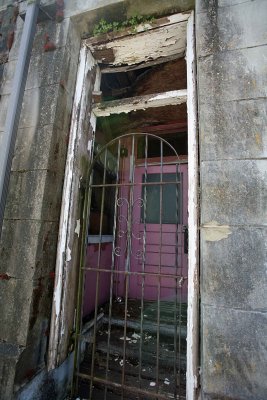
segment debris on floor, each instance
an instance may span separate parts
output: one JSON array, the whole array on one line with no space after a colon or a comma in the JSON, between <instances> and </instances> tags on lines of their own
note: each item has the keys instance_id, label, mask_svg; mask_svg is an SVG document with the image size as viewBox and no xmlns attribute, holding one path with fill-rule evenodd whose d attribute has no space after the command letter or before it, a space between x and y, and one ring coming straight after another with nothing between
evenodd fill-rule
<instances>
[{"instance_id":1,"label":"debris on floor","mask_svg":"<svg viewBox=\"0 0 267 400\"><path fill-rule=\"evenodd\" d=\"M160 326L157 325L157 308L153 302L146 302L143 308L148 316L146 324L141 330L140 315L140 302L136 300L128 300L128 308L131 314L131 319L127 319L125 328L124 311L124 305L116 301L112 310L112 317L109 321L108 307L103 307L104 313L102 320L103 324L96 335L95 351L93 355L93 343L88 344L84 359L80 367L80 373L91 376L92 358L94 359L93 368L93 375L96 379L94 383L93 400L102 400L106 389L106 400L121 399L121 390L122 374L124 377L124 388L131 388L129 392L123 388L124 398L128 400L138 400L157 399L157 392L161 395L160 399L167 399L176 398L185 399L186 365L186 317L182 316L183 325L179 329L182 334L179 341L178 335L174 336L173 321L173 307L169 304L161 304L161 311ZM87 399L91 381L80 378L78 383L80 399ZM135 389L141 391L137 396ZM174 341L175 336L177 340L176 345ZM151 392L148 398L147 392Z\"/></svg>"}]
</instances>

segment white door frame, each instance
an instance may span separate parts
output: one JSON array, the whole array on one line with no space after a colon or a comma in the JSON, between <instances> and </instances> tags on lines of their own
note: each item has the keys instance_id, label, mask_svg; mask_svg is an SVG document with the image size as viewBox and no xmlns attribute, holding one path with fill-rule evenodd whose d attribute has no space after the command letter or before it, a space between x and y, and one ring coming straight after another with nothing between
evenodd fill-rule
<instances>
[{"instance_id":1,"label":"white door frame","mask_svg":"<svg viewBox=\"0 0 267 400\"><path fill-rule=\"evenodd\" d=\"M192 12L187 24L187 51L186 55L187 67L187 101L188 123L188 227L189 237L188 260L188 302L187 325L187 370L186 374L187 382L187 400L195 400L198 394L199 380L199 228L199 211L198 188L199 184L198 169L198 135L197 106L196 63L195 40L195 35L194 12Z\"/></svg>"}]
</instances>

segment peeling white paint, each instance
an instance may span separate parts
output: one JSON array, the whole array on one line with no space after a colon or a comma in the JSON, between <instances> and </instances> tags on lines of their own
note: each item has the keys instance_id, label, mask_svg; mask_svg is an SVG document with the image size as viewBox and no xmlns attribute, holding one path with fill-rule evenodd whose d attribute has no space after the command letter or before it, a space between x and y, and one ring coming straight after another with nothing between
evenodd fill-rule
<instances>
[{"instance_id":1,"label":"peeling white paint","mask_svg":"<svg viewBox=\"0 0 267 400\"><path fill-rule=\"evenodd\" d=\"M96 104L93 108L94 115L98 117L109 116L113 114L127 113L139 110L144 110L148 108L161 107L172 105L178 105L186 102L187 98L187 90L186 89L182 90L178 90L170 91L162 93L155 95L149 95L139 96L128 98L121 100L117 100Z\"/></svg>"},{"instance_id":2,"label":"peeling white paint","mask_svg":"<svg viewBox=\"0 0 267 400\"><path fill-rule=\"evenodd\" d=\"M169 21L168 25L169 24L173 24L178 22L187 21L188 21L190 16L191 16L191 11L187 12L185 12L171 15L167 17Z\"/></svg>"},{"instance_id":3,"label":"peeling white paint","mask_svg":"<svg viewBox=\"0 0 267 400\"><path fill-rule=\"evenodd\" d=\"M81 226L80 219L76 221L75 233L78 235L78 238L80 234L80 230Z\"/></svg>"},{"instance_id":4,"label":"peeling white paint","mask_svg":"<svg viewBox=\"0 0 267 400\"><path fill-rule=\"evenodd\" d=\"M164 57L177 56L184 53L186 46L186 29L187 21L185 20L178 23L166 26L159 27L133 35L124 36L100 45L90 43L90 39L86 42L95 57L97 61L116 66L123 65L132 65L142 63Z\"/></svg>"},{"instance_id":5,"label":"peeling white paint","mask_svg":"<svg viewBox=\"0 0 267 400\"><path fill-rule=\"evenodd\" d=\"M71 260L71 250L68 246L66 253L66 262L72 261Z\"/></svg>"},{"instance_id":6,"label":"peeling white paint","mask_svg":"<svg viewBox=\"0 0 267 400\"><path fill-rule=\"evenodd\" d=\"M59 292L57 291L55 291L54 294L54 299L55 309L56 317L58 317L60 313L61 297Z\"/></svg>"},{"instance_id":7,"label":"peeling white paint","mask_svg":"<svg viewBox=\"0 0 267 400\"><path fill-rule=\"evenodd\" d=\"M88 51L85 47L81 49L77 75L76 88L74 100L69 143L66 164L63 191L62 197L64 200L61 207L61 213L59 227L59 233L57 249L57 254L55 272L55 282L52 311L48 357L48 369L50 370L55 368L57 363L57 351L62 328L60 323L61 311L63 312L62 301L64 295L63 290L64 283L63 280L63 273L66 261L71 257L71 253L67 254L68 248L69 230L68 232L70 210L72 203L71 199L72 189L75 154L75 147L78 127L77 114L82 95L87 56Z\"/></svg>"},{"instance_id":8,"label":"peeling white paint","mask_svg":"<svg viewBox=\"0 0 267 400\"><path fill-rule=\"evenodd\" d=\"M95 59L90 51L88 52L87 50L87 59L88 71L91 71L96 64L97 64ZM84 81L83 82L84 84Z\"/></svg>"},{"instance_id":9,"label":"peeling white paint","mask_svg":"<svg viewBox=\"0 0 267 400\"><path fill-rule=\"evenodd\" d=\"M136 27L136 32L139 33L145 31L146 31L149 29L155 29L156 26L164 26L173 24L185 21L187 21L190 15L190 11L189 13L181 13L172 15L165 18L161 18L157 24L157 25L154 23L147 23L141 24Z\"/></svg>"},{"instance_id":10,"label":"peeling white paint","mask_svg":"<svg viewBox=\"0 0 267 400\"><path fill-rule=\"evenodd\" d=\"M96 122L96 116L92 113L90 117L90 124L91 126L95 126Z\"/></svg>"},{"instance_id":11,"label":"peeling white paint","mask_svg":"<svg viewBox=\"0 0 267 400\"><path fill-rule=\"evenodd\" d=\"M154 96L149 100L148 101L164 100L173 99L177 99L178 97L182 99L183 98L185 103L187 96L187 90L185 89L183 90L178 90L170 91L163 93L158 94Z\"/></svg>"},{"instance_id":12,"label":"peeling white paint","mask_svg":"<svg viewBox=\"0 0 267 400\"><path fill-rule=\"evenodd\" d=\"M221 225L216 221L212 221L208 223L203 225L202 228L203 236L204 240L213 242L222 240L228 238L228 236L232 233L230 229L229 225Z\"/></svg>"},{"instance_id":13,"label":"peeling white paint","mask_svg":"<svg viewBox=\"0 0 267 400\"><path fill-rule=\"evenodd\" d=\"M197 119L197 104L196 81L195 39L194 18L194 12L192 12L187 24L187 50L186 54L187 68L187 95L188 131L188 220L189 238L188 261L188 300L187 323L187 345L186 398L188 400L196 400L197 396L198 378L198 370L199 360L198 358L199 350L199 261L198 257L199 251L198 222L198 144Z\"/></svg>"},{"instance_id":14,"label":"peeling white paint","mask_svg":"<svg viewBox=\"0 0 267 400\"><path fill-rule=\"evenodd\" d=\"M82 47L80 54L73 107L65 174L62 198L65 200L62 203L61 212L57 255L55 284L53 302L48 357L48 370L54 369L58 364L66 355L66 335L69 325L69 291L71 287L69 280L72 272L72 263L68 264L72 259L71 249L73 244L74 236L80 229L73 215L74 204L77 199L77 195L80 177L76 173L76 168L77 154L83 143L83 138L84 134L83 125L84 119L88 117L87 111L89 89L92 83L91 79L93 75L89 72L95 68L96 62L87 47ZM99 83L101 78L96 74ZM97 67L97 74L99 73L99 67Z\"/></svg>"},{"instance_id":15,"label":"peeling white paint","mask_svg":"<svg viewBox=\"0 0 267 400\"><path fill-rule=\"evenodd\" d=\"M98 91L100 89L101 83L101 71L99 67L97 67L95 82L94 87L94 91ZM92 130L95 131L97 122L97 119L94 113L92 112L91 111L90 118L90 125ZM90 139L88 142L87 148L89 155L91 155L93 150L93 139Z\"/></svg>"},{"instance_id":16,"label":"peeling white paint","mask_svg":"<svg viewBox=\"0 0 267 400\"><path fill-rule=\"evenodd\" d=\"M99 91L101 84L101 71L99 67L97 67L96 78L95 77L94 91Z\"/></svg>"},{"instance_id":17,"label":"peeling white paint","mask_svg":"<svg viewBox=\"0 0 267 400\"><path fill-rule=\"evenodd\" d=\"M87 149L89 154L91 154L93 147L93 140L89 140L88 142Z\"/></svg>"}]
</instances>

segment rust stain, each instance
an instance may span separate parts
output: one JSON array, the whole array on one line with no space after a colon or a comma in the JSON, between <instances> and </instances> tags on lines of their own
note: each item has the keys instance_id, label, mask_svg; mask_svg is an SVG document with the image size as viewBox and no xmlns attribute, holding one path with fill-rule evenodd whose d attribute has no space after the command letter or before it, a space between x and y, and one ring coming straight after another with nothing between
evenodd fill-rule
<instances>
[{"instance_id":1,"label":"rust stain","mask_svg":"<svg viewBox=\"0 0 267 400\"><path fill-rule=\"evenodd\" d=\"M222 364L220 362L216 361L214 364L214 369L215 369L217 373L221 373L222 371Z\"/></svg>"},{"instance_id":2,"label":"rust stain","mask_svg":"<svg viewBox=\"0 0 267 400\"><path fill-rule=\"evenodd\" d=\"M254 79L253 78L251 82L254 88L257 88L257 81Z\"/></svg>"},{"instance_id":3,"label":"rust stain","mask_svg":"<svg viewBox=\"0 0 267 400\"><path fill-rule=\"evenodd\" d=\"M258 133L255 134L255 138L256 144L260 147L262 147L262 136Z\"/></svg>"},{"instance_id":4,"label":"rust stain","mask_svg":"<svg viewBox=\"0 0 267 400\"><path fill-rule=\"evenodd\" d=\"M10 51L13 45L15 34L15 32L14 31L10 31L8 34L7 39L7 45L8 51Z\"/></svg>"}]
</instances>

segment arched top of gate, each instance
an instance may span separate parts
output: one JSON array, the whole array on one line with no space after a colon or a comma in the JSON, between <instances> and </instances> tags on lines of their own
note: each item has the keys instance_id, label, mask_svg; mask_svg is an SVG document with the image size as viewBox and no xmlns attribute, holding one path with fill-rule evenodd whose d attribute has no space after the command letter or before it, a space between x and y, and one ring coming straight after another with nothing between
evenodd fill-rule
<instances>
[{"instance_id":1,"label":"arched top of gate","mask_svg":"<svg viewBox=\"0 0 267 400\"><path fill-rule=\"evenodd\" d=\"M179 162L179 156L177 152L173 146L165 139L160 136L150 133L142 132L139 132L135 133L128 133L117 137L113 139L101 147L100 149L94 156L90 167L89 174L91 173L93 169L95 164L106 151L111 147L117 144L118 144L118 153L120 150L120 148L122 141L128 138L132 138L132 146L136 145L135 144L135 139L140 137L144 137L151 138L155 139L169 147L169 149L173 152L173 156L177 158L177 162ZM162 151L162 146L161 148L161 153ZM145 145L148 146L148 144ZM147 139L146 142L147 144Z\"/></svg>"}]
</instances>

